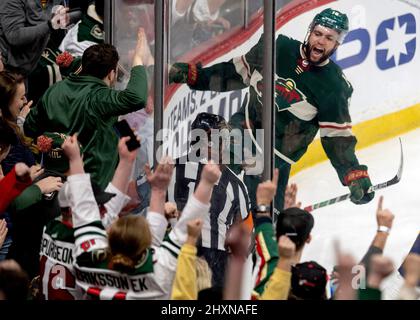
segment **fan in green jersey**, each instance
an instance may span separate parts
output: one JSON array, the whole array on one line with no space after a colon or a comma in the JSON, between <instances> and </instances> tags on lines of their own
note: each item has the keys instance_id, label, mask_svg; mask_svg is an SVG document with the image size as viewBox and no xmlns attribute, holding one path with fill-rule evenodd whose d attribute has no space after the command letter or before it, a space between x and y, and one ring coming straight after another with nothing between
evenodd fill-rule
<instances>
[{"instance_id":1,"label":"fan in green jersey","mask_svg":"<svg viewBox=\"0 0 420 320\"><path fill-rule=\"evenodd\" d=\"M316 15L310 25L303 43L280 34L276 40L275 99L275 167L281 171L275 201L275 212L279 213L283 208L284 191L287 185L291 165L300 159L305 153L309 145L319 131L322 145L342 184L349 187L352 201L357 204L364 204L373 199L374 193L367 193L371 183L366 166L360 164L355 154L356 139L351 130L352 126L349 110L349 102L354 89L344 75L340 67L329 59L342 42L349 29L349 21L345 14L329 8ZM230 119L230 126L246 131L255 137L255 130L263 128L262 121L262 94L264 45L262 36L258 43L245 55L203 69L200 64L176 63L171 67L169 77L171 82L188 84L190 88L197 90L209 90L221 92L236 90L249 87L249 97L237 112ZM252 205L256 209L255 195L257 186L260 181L260 176L245 175L244 180L248 187ZM252 152L262 149L255 138Z\"/></svg>"}]
</instances>

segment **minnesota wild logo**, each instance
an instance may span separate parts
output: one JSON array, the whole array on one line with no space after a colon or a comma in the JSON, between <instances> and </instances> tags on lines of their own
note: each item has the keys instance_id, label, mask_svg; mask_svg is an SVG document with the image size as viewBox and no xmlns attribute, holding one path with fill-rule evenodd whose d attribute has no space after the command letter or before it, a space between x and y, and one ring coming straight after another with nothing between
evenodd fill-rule
<instances>
[{"instance_id":1,"label":"minnesota wild logo","mask_svg":"<svg viewBox=\"0 0 420 320\"><path fill-rule=\"evenodd\" d=\"M295 104L307 100L306 96L298 89L294 80L289 78L288 79L282 78L276 75L275 78L275 104L279 112L287 109L293 106ZM257 82L255 87L258 101L262 104L262 97L263 83L262 79Z\"/></svg>"},{"instance_id":2,"label":"minnesota wild logo","mask_svg":"<svg viewBox=\"0 0 420 320\"><path fill-rule=\"evenodd\" d=\"M278 110L279 111L289 108L294 104L302 101L306 100L306 96L298 89L294 80L289 78L290 79L285 79L280 77L276 77L275 90L275 103Z\"/></svg>"},{"instance_id":3,"label":"minnesota wild logo","mask_svg":"<svg viewBox=\"0 0 420 320\"><path fill-rule=\"evenodd\" d=\"M90 32L91 35L95 38L99 40L104 40L104 33L102 29L101 29L99 25L95 24L92 28Z\"/></svg>"}]
</instances>

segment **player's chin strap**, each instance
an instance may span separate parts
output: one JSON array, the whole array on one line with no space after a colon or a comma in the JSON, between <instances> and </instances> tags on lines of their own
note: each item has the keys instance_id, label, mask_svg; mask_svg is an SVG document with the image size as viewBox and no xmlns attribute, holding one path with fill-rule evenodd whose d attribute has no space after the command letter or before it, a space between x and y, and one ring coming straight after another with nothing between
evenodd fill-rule
<instances>
[{"instance_id":1,"label":"player's chin strap","mask_svg":"<svg viewBox=\"0 0 420 320\"><path fill-rule=\"evenodd\" d=\"M380 189L382 189L400 182L403 170L403 149L402 145L401 138L399 138L400 146L400 162L397 174L393 178L389 180L370 187L367 193L370 193ZM310 212L316 209L328 206L345 200L349 199L351 195L350 193L343 195L324 201L305 207L304 210Z\"/></svg>"}]
</instances>

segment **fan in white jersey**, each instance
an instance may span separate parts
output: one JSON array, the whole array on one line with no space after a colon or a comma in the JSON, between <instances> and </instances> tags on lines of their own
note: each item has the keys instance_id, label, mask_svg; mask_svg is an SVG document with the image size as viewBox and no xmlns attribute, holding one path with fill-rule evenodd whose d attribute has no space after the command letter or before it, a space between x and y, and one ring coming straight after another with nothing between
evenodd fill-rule
<instances>
[{"instance_id":1,"label":"fan in white jersey","mask_svg":"<svg viewBox=\"0 0 420 320\"><path fill-rule=\"evenodd\" d=\"M52 300L65 300L82 299L83 295L81 288L76 286L75 273L73 266L75 250L75 240L72 222L72 213L69 201L66 197L67 182L58 196L61 209L61 216L49 222L44 229L40 250L40 275L39 279L41 282L39 299ZM101 213L101 218L102 222L105 227L109 226L118 216L123 207L131 200L126 194L128 189L130 174L131 162L122 159L117 168L112 181L107 187L105 192L93 184L92 185L95 200ZM120 140L119 146L120 158L125 145L126 137Z\"/></svg>"},{"instance_id":2,"label":"fan in white jersey","mask_svg":"<svg viewBox=\"0 0 420 320\"><path fill-rule=\"evenodd\" d=\"M187 237L187 222L192 219L203 218L208 212L210 199L213 187L220 177L220 171L217 165L208 163L203 170L202 180L194 194L189 199L180 219L165 241L162 241L167 227L167 222L164 216L164 203L166 195L166 190L172 174L173 165L167 160L157 166L153 175L148 169L148 180L152 187L152 191L148 225L142 216L128 216L120 218L110 226L108 234L104 230L97 205L94 199L92 189L88 181L89 175L85 174L77 142L77 137L73 136L63 144L63 148L70 160L70 173L66 195L70 201L71 206L76 249L74 266L76 274L76 282L90 298L103 299L169 299L176 268L179 249L185 242Z\"/></svg>"}]
</instances>

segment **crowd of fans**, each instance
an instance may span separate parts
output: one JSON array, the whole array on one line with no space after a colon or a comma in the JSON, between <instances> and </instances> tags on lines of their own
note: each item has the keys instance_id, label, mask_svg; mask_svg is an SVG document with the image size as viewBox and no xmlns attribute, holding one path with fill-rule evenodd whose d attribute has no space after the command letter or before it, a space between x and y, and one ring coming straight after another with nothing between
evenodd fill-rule
<instances>
[{"instance_id":1,"label":"crowd of fans","mask_svg":"<svg viewBox=\"0 0 420 320\"><path fill-rule=\"evenodd\" d=\"M382 283L389 275L397 273L393 264L383 253L394 218L392 212L384 208L380 197L376 214L378 230L360 263L336 247L336 265L330 273L316 261L301 261L303 250L310 244L316 217L302 209L297 201L297 185L287 187L284 209L274 223L268 206L276 195L278 171L274 172L273 179L259 184L256 195L258 205L267 209L257 211L250 207L247 191L238 177L226 167L211 160L182 165L165 157L152 169L146 164L144 181L148 184L148 192L139 194L130 190L137 151L127 148L128 137L119 137L113 128L119 117L146 107L148 92L146 68L154 63L145 31L139 28L129 81L126 90L119 91L112 89L117 78L119 55L115 47L104 43L103 0L90 1L79 21L72 21L69 10L58 1L25 1L3 0L0 4L0 252L0 300L149 299L204 300L240 299L271 300L382 299ZM417 243L401 267L394 298L408 300L419 299L420 251ZM179 1L174 6L173 22L192 11L196 20L207 19L206 25L220 24L224 28L230 28L229 22L218 16L223 1ZM200 114L192 126L203 129L229 129L223 118ZM181 192L191 187L191 181L195 185L187 194ZM182 181L188 174L190 181ZM215 236L212 227L218 230Z\"/></svg>"}]
</instances>

